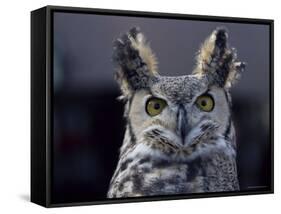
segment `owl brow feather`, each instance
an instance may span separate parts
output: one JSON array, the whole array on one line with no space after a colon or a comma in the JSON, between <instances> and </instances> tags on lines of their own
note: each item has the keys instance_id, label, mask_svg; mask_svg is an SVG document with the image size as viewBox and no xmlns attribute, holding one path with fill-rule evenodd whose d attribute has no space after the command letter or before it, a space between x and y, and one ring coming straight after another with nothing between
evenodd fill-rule
<instances>
[{"instance_id":1,"label":"owl brow feather","mask_svg":"<svg viewBox=\"0 0 281 214\"><path fill-rule=\"evenodd\" d=\"M117 71L115 75L116 79L120 85L124 97L129 96L131 92L140 89L149 87L150 82L157 73L157 60L149 45L144 36L137 27L133 27L128 33L124 34L114 42L113 49L113 55L112 57L113 61L117 67Z\"/></svg>"},{"instance_id":2,"label":"owl brow feather","mask_svg":"<svg viewBox=\"0 0 281 214\"><path fill-rule=\"evenodd\" d=\"M230 88L239 78L241 73L244 71L246 63L240 62L237 58L237 53L235 48L230 48L227 41L228 39L228 35L227 31L224 27L220 27L215 30L212 33L205 41L202 45L197 55L197 64L195 69L193 73L202 76L206 76L210 84L214 84L220 87Z\"/></svg>"}]
</instances>

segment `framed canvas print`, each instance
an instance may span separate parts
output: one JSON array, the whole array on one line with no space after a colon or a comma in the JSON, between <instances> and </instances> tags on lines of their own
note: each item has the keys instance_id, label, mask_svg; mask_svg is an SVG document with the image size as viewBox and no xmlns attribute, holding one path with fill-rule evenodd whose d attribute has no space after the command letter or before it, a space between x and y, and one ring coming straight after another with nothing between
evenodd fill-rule
<instances>
[{"instance_id":1,"label":"framed canvas print","mask_svg":"<svg viewBox=\"0 0 281 214\"><path fill-rule=\"evenodd\" d=\"M241 195L273 193L273 20L142 12L48 6L31 12L31 201L46 207L110 203L115 203Z\"/></svg>"}]
</instances>

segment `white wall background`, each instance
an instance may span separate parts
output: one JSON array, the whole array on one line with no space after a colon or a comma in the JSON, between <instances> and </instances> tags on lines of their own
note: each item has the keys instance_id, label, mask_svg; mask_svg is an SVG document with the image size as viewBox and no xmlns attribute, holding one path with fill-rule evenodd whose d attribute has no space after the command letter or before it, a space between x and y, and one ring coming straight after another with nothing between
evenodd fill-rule
<instances>
[{"instance_id":1,"label":"white wall background","mask_svg":"<svg viewBox=\"0 0 281 214\"><path fill-rule=\"evenodd\" d=\"M45 213L126 213L196 213L268 213L277 210L281 203L280 146L281 134L279 130L281 126L278 122L281 118L280 110L281 98L279 94L281 90L280 60L281 52L280 46L281 38L281 23L280 7L277 0L256 1L236 0L231 1L221 0L179 0L165 1L142 0L138 1L128 0L82 0L78 1L64 0L27 0L23 1L7 0L1 2L0 23L0 117L0 213L26 212L31 214L40 212ZM57 5L87 7L134 10L209 15L275 19L275 25L275 195L266 195L200 199L138 203L61 208L45 209L29 202L30 158L30 11L46 5Z\"/></svg>"}]
</instances>

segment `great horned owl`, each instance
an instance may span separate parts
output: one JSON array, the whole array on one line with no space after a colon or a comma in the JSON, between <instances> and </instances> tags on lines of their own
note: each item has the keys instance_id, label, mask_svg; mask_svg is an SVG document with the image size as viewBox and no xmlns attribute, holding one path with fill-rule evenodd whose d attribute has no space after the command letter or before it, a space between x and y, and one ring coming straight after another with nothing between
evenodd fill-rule
<instances>
[{"instance_id":1,"label":"great horned owl","mask_svg":"<svg viewBox=\"0 0 281 214\"><path fill-rule=\"evenodd\" d=\"M126 130L118 164L111 181L108 193L108 198L145 196L207 192L235 191L240 189L237 176L235 131L231 116L231 99L229 90L245 67L245 63L238 61L235 49L229 47L227 41L228 35L225 29L221 27L213 31L201 46L196 58L196 65L191 75L171 77L159 75L156 58L144 36L138 28L134 28L115 41L114 46L113 60L117 66L116 78L121 88L122 94L121 98L125 103Z\"/></svg>"}]
</instances>

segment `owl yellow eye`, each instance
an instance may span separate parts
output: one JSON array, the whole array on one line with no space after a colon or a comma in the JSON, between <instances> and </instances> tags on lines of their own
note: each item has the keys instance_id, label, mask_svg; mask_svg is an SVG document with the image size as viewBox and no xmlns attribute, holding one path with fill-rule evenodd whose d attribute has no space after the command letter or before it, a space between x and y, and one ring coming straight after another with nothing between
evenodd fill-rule
<instances>
[{"instance_id":1,"label":"owl yellow eye","mask_svg":"<svg viewBox=\"0 0 281 214\"><path fill-rule=\"evenodd\" d=\"M202 95L198 97L196 101L196 104L199 109L203 111L208 112L212 111L214 107L214 101L212 97L213 96L207 95Z\"/></svg>"},{"instance_id":2,"label":"owl yellow eye","mask_svg":"<svg viewBox=\"0 0 281 214\"><path fill-rule=\"evenodd\" d=\"M149 99L146 104L146 110L147 114L151 116L152 117L157 115L160 114L167 105L166 101L162 99L153 97Z\"/></svg>"}]
</instances>

